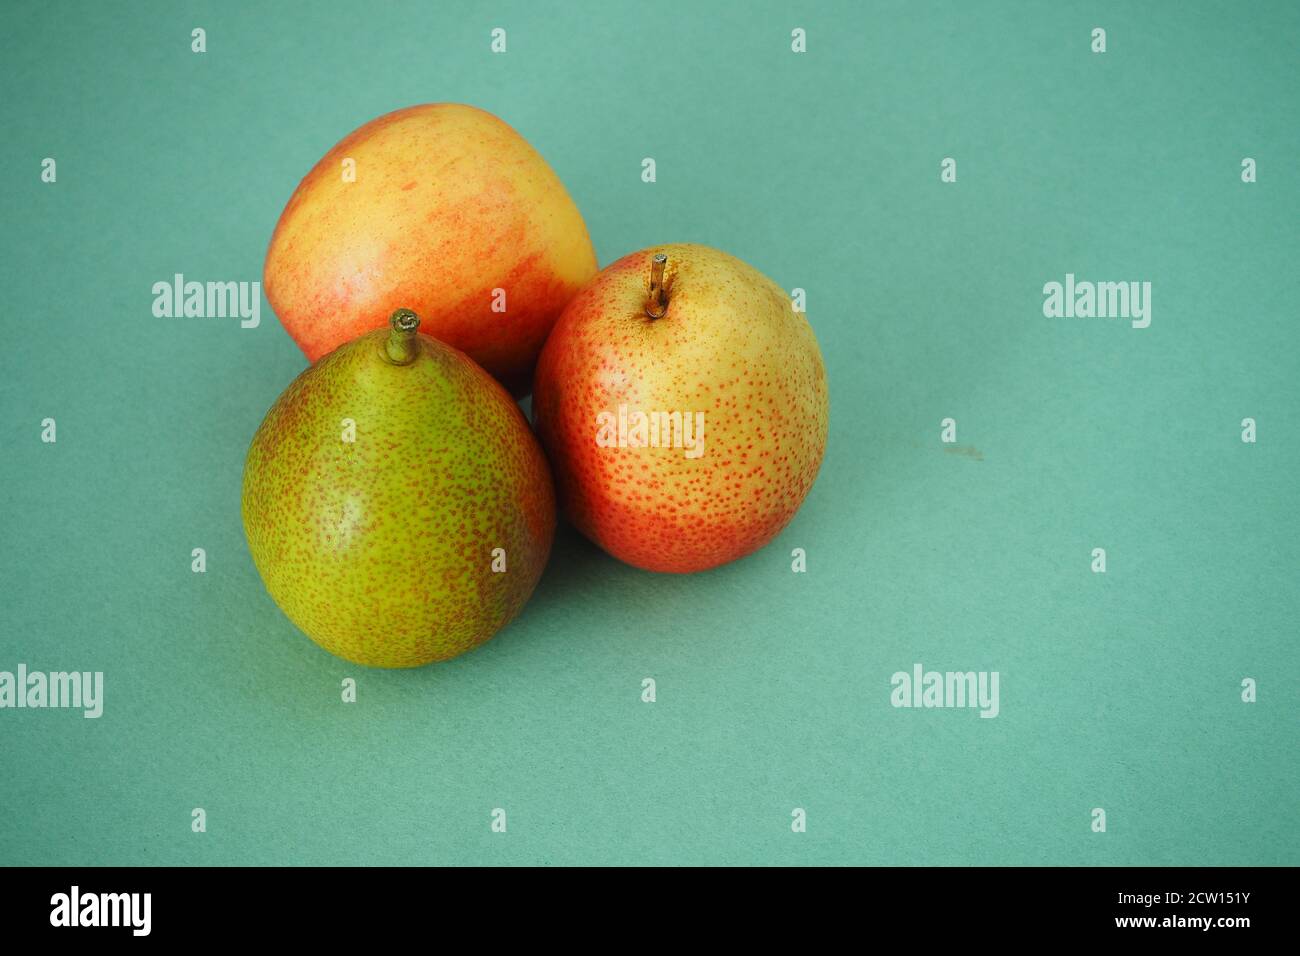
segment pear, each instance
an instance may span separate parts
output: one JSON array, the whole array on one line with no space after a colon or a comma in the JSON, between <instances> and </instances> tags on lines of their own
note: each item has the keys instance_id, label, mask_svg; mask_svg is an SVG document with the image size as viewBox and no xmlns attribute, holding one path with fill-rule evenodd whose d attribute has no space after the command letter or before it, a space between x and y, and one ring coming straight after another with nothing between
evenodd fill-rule
<instances>
[{"instance_id":1,"label":"pear","mask_svg":"<svg viewBox=\"0 0 1300 956\"><path fill-rule=\"evenodd\" d=\"M561 506L577 528L612 555L645 570L682 573L704 570L743 557L768 543L787 525L810 492L823 458L828 434L829 396L824 363L812 327L779 285L748 264L724 252L701 245L677 244L642 250L609 265L567 305L542 351L534 384L533 417L554 469Z\"/></svg>"},{"instance_id":2,"label":"pear","mask_svg":"<svg viewBox=\"0 0 1300 956\"><path fill-rule=\"evenodd\" d=\"M389 312L402 305L422 315L426 333L463 351L518 394L527 393L537 355L561 308L597 270L597 260L584 220L555 171L519 133L496 116L464 104L440 103L408 107L375 119L346 136L304 177L284 209L268 248L262 285L277 316L311 362L364 332L383 327Z\"/></svg>"},{"instance_id":3,"label":"pear","mask_svg":"<svg viewBox=\"0 0 1300 956\"><path fill-rule=\"evenodd\" d=\"M536 586L548 557L556 522L554 491L547 463L522 413L503 387L463 353L418 332L419 320L410 309L393 312L389 328L367 333L329 353L301 374L273 405L251 442L243 477L242 518L251 555L270 595L293 623L324 649L354 663L387 668L413 667L454 657L488 640L521 610Z\"/></svg>"}]
</instances>

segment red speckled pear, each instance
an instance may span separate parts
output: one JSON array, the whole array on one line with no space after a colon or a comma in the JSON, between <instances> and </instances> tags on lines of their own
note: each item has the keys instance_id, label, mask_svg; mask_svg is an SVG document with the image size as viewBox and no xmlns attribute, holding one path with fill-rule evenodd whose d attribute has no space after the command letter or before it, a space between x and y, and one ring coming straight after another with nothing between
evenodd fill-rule
<instances>
[{"instance_id":1,"label":"red speckled pear","mask_svg":"<svg viewBox=\"0 0 1300 956\"><path fill-rule=\"evenodd\" d=\"M328 651L355 663L380 667L411 667L454 657L486 641L521 610L543 572L557 522L552 481L543 454L517 405L497 382L460 352L415 331L419 321L410 310L397 311L391 329L369 333L336 350L301 374L273 405L251 443L244 472L242 514L250 552L271 597L297 626Z\"/></svg>"},{"instance_id":2,"label":"red speckled pear","mask_svg":"<svg viewBox=\"0 0 1300 956\"><path fill-rule=\"evenodd\" d=\"M399 110L366 123L332 148L301 181L282 213L267 251L262 286L282 324L312 362L364 332L382 327L392 310L408 306L421 316L423 332L462 350L517 394L526 393L538 352L564 305L597 270L590 237L578 209L549 165L513 128L489 113L459 104L428 104Z\"/></svg>"},{"instance_id":3,"label":"red speckled pear","mask_svg":"<svg viewBox=\"0 0 1300 956\"><path fill-rule=\"evenodd\" d=\"M542 352L534 384L533 409L538 432L553 464L560 503L577 528L616 558L650 571L693 572L735 560L767 544L792 518L811 488L823 457L828 433L828 391L824 364L810 325L779 286L744 262L710 247L685 244L660 246L629 255L603 270L566 308Z\"/></svg>"}]
</instances>

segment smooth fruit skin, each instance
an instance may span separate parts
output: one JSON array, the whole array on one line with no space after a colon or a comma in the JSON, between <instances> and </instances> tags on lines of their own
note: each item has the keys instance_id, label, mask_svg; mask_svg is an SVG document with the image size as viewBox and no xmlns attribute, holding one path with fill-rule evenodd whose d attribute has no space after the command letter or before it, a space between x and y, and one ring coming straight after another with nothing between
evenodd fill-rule
<instances>
[{"instance_id":1,"label":"smooth fruit skin","mask_svg":"<svg viewBox=\"0 0 1300 956\"><path fill-rule=\"evenodd\" d=\"M411 667L454 657L489 639L523 607L543 572L556 523L554 490L546 461L518 407L502 387L464 355L423 335L414 336L419 352L411 364L397 367L383 358L387 332L379 330L337 350L301 374L273 405L251 443L244 472L242 516L250 551L270 595L296 625L326 650L355 663L380 667ZM493 549L504 548L506 572L492 572ZM348 420L355 422L355 442L344 441Z\"/></svg>"},{"instance_id":2,"label":"smooth fruit skin","mask_svg":"<svg viewBox=\"0 0 1300 956\"><path fill-rule=\"evenodd\" d=\"M366 123L332 148L301 181L282 213L267 252L262 286L277 316L311 362L365 332L382 326L393 309L406 306L421 315L421 331L462 350L519 395L526 393L536 358L563 305L596 273L596 257L582 215L549 165L516 131L492 114L460 104L427 104L399 110ZM355 160L355 182L344 181L343 160ZM505 290L505 311L493 311L495 289Z\"/></svg>"},{"instance_id":3,"label":"smooth fruit skin","mask_svg":"<svg viewBox=\"0 0 1300 956\"><path fill-rule=\"evenodd\" d=\"M630 564L652 571L694 572L735 560L765 545L790 521L812 486L824 454L828 428L829 401L825 369L813 331L779 286L749 265L721 251L700 245L661 245L627 256L606 268L574 298L557 323L539 361L533 396L534 422L553 465L560 505L577 528L609 553ZM703 454L693 459L672 447L602 447L595 441L601 412L617 413L620 405L645 412L705 412ZM645 315L652 257L666 253L667 313L655 320Z\"/></svg>"}]
</instances>

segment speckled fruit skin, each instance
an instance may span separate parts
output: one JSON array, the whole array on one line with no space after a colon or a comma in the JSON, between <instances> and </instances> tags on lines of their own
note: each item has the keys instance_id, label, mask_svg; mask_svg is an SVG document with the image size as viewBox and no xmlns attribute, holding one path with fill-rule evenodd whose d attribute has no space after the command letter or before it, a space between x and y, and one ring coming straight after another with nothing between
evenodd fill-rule
<instances>
[{"instance_id":1,"label":"speckled fruit skin","mask_svg":"<svg viewBox=\"0 0 1300 956\"><path fill-rule=\"evenodd\" d=\"M565 303L596 273L596 259L584 221L560 180L541 156L512 128L490 113L459 104L426 104L392 112L360 127L332 148L298 185L281 216L270 243L264 267L263 289L283 325L311 362L365 332L382 326L394 308L409 307L422 317L421 331L463 351L518 394L525 394L538 353ZM506 290L505 312L492 311L494 288ZM355 182L343 181L343 159L355 160Z\"/></svg>"},{"instance_id":2,"label":"speckled fruit skin","mask_svg":"<svg viewBox=\"0 0 1300 956\"><path fill-rule=\"evenodd\" d=\"M299 628L328 651L355 663L380 667L413 667L454 657L486 641L522 609L541 575L552 543L556 519L553 487L547 463L520 410L500 385L461 353L420 334L418 357L408 366L391 365L382 354L388 331L377 331L341 347L301 374L273 405L251 443L244 472L242 516L250 551L270 595ZM494 547L506 551L506 572L491 571ZM355 421L355 442L343 442L344 418Z\"/></svg>"},{"instance_id":3,"label":"speckled fruit skin","mask_svg":"<svg viewBox=\"0 0 1300 956\"><path fill-rule=\"evenodd\" d=\"M826 373L813 331L782 289L751 266L721 251L700 245L662 245L629 255L604 269L566 308L540 356L534 387L534 420L553 466L561 505L576 527L613 556L651 571L694 572L735 560L765 545L790 521L813 485L826 446L829 407ZM704 455L690 460L680 448L598 447L597 415L623 405L646 412L705 412ZM667 313L653 320L644 314L654 254L666 253Z\"/></svg>"}]
</instances>

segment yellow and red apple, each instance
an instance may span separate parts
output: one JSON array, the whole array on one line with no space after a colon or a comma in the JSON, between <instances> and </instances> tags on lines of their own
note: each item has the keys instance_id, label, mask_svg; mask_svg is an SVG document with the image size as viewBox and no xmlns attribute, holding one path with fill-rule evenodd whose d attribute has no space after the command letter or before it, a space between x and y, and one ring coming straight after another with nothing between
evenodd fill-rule
<instances>
[{"instance_id":1,"label":"yellow and red apple","mask_svg":"<svg viewBox=\"0 0 1300 956\"><path fill-rule=\"evenodd\" d=\"M594 250L579 210L550 166L514 129L493 115L468 106L444 103L415 106L384 115L355 130L330 150L301 181L281 215L269 247L264 268L264 292L285 328L312 362L349 340L381 326L398 307L412 308L422 317L422 331L463 351L518 394L525 393L539 351L562 308L597 271Z\"/></svg>"}]
</instances>

